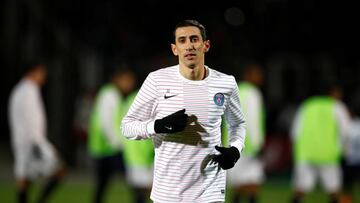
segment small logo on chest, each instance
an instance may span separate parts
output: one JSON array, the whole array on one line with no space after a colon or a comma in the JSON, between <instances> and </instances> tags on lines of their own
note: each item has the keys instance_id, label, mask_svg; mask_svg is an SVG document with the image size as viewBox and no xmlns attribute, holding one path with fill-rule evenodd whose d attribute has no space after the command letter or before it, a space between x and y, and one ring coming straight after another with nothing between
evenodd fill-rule
<instances>
[{"instance_id":1,"label":"small logo on chest","mask_svg":"<svg viewBox=\"0 0 360 203\"><path fill-rule=\"evenodd\" d=\"M170 94L170 89L167 89L166 93L164 95L164 99L169 99L169 98L177 96L179 94Z\"/></svg>"},{"instance_id":2,"label":"small logo on chest","mask_svg":"<svg viewBox=\"0 0 360 203\"><path fill-rule=\"evenodd\" d=\"M177 94L173 95L166 95L165 93L164 98L165 99L169 99L169 98L177 96Z\"/></svg>"},{"instance_id":3,"label":"small logo on chest","mask_svg":"<svg viewBox=\"0 0 360 203\"><path fill-rule=\"evenodd\" d=\"M214 98L214 103L218 106L222 106L224 104L225 98L223 93L217 93L215 94L213 100Z\"/></svg>"}]
</instances>

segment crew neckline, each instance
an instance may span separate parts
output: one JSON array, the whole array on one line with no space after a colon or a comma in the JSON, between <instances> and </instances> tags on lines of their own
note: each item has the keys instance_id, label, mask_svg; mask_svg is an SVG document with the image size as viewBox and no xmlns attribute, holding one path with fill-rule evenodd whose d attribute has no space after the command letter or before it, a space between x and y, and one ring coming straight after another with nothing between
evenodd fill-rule
<instances>
[{"instance_id":1,"label":"crew neckline","mask_svg":"<svg viewBox=\"0 0 360 203\"><path fill-rule=\"evenodd\" d=\"M207 82L207 80L211 77L212 71L209 67L205 65L206 71L208 74L204 79L200 80L191 80L184 77L180 72L180 67L181 66L177 65L177 71L179 78L185 82L195 84L202 84L206 82Z\"/></svg>"}]
</instances>

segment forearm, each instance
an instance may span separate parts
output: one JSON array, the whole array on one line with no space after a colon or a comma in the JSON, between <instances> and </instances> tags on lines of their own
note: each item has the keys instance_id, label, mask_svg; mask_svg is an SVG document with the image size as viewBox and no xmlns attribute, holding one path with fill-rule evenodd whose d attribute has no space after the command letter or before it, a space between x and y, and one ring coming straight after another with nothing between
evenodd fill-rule
<instances>
[{"instance_id":1,"label":"forearm","mask_svg":"<svg viewBox=\"0 0 360 203\"><path fill-rule=\"evenodd\" d=\"M127 139L136 140L148 139L155 135L154 128L154 121L152 120L142 121L136 120L130 116L124 118L122 122L121 129L122 133Z\"/></svg>"},{"instance_id":2,"label":"forearm","mask_svg":"<svg viewBox=\"0 0 360 203\"><path fill-rule=\"evenodd\" d=\"M115 126L114 122L116 119L116 112L118 111L117 106L119 102L117 97L115 93L111 92L107 91L109 92L104 93L100 99L98 108L99 114L99 120L101 124L104 135L107 140L109 144L115 148L119 148L122 144L120 138L119 131L116 130L116 124Z\"/></svg>"},{"instance_id":3,"label":"forearm","mask_svg":"<svg viewBox=\"0 0 360 203\"><path fill-rule=\"evenodd\" d=\"M153 109L157 102L157 96L156 83L151 74L149 75L144 82L137 95L126 115L123 119L121 125L121 131L124 136L128 139L137 140L143 139L147 139L151 137L155 134L153 129L154 129L153 123L156 116L153 113Z\"/></svg>"},{"instance_id":4,"label":"forearm","mask_svg":"<svg viewBox=\"0 0 360 203\"><path fill-rule=\"evenodd\" d=\"M229 128L229 145L232 146L236 147L239 151L240 152L241 152L244 146L246 130L245 127L245 123L242 123L237 126L233 126Z\"/></svg>"},{"instance_id":5,"label":"forearm","mask_svg":"<svg viewBox=\"0 0 360 203\"><path fill-rule=\"evenodd\" d=\"M114 147L114 148L118 148L122 146L121 139L120 140L120 135L117 133L112 125L104 125L104 132L105 137L110 145Z\"/></svg>"},{"instance_id":6,"label":"forearm","mask_svg":"<svg viewBox=\"0 0 360 203\"><path fill-rule=\"evenodd\" d=\"M244 146L246 130L246 120L243 112L240 105L239 96L237 86L235 86L234 90L231 96L230 97L229 103L225 112L225 118L228 124L229 145L235 147L241 152Z\"/></svg>"}]
</instances>

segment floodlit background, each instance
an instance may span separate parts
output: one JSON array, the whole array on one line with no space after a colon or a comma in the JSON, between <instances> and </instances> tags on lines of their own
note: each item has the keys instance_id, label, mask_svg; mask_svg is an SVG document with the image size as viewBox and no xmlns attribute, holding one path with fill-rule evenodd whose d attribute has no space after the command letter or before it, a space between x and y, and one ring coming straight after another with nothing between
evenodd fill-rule
<instances>
[{"instance_id":1,"label":"floodlit background","mask_svg":"<svg viewBox=\"0 0 360 203\"><path fill-rule=\"evenodd\" d=\"M1 0L0 5L0 25L1 109L0 164L0 202L15 202L15 188L12 170L13 156L11 151L7 112L8 97L11 89L19 79L22 66L21 58L42 55L48 60L49 76L43 92L48 119L48 137L57 148L68 166L69 174L59 191L53 195L52 202L90 202L92 190L92 179L93 166L86 148L86 136L87 116L95 93L105 80L105 76L112 66L126 66L136 71L139 87L149 72L177 63L177 58L173 56L170 49L173 28L178 21L185 19L196 19L206 27L212 47L206 57L206 64L212 68L233 75L238 78L246 60L256 59L265 67L265 83L262 89L264 95L266 111L266 136L265 157L267 180L261 194L261 202L286 202L290 199L292 159L289 137L289 126L296 109L301 101L313 94L321 82L338 82L344 89L344 101L352 111L359 115L360 97L360 62L358 20L360 19L355 6L345 3L325 1L319 2L310 0L298 1L276 0L228 1L210 1L201 4L190 1L163 2L158 0L134 1L119 1L114 0L96 1L92 0L84 1L65 0L57 1L33 0ZM131 192L121 177L114 179L107 202L131 202ZM320 202L326 199L320 187L308 197L308 202ZM360 203L360 188L359 184L353 189ZM36 196L37 186L30 195Z\"/></svg>"}]
</instances>

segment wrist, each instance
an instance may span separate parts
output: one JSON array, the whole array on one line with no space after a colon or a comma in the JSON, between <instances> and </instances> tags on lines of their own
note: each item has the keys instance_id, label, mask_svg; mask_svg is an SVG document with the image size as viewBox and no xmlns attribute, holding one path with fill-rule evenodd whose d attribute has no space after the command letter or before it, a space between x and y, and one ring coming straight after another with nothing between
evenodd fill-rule
<instances>
[{"instance_id":1,"label":"wrist","mask_svg":"<svg viewBox=\"0 0 360 203\"><path fill-rule=\"evenodd\" d=\"M241 141L238 140L229 144L231 146L229 147L234 147L238 149L239 153L241 153L243 149L244 145Z\"/></svg>"},{"instance_id":2,"label":"wrist","mask_svg":"<svg viewBox=\"0 0 360 203\"><path fill-rule=\"evenodd\" d=\"M236 147L232 146L233 147L230 147L232 151L233 155L235 159L239 159L240 157L240 152Z\"/></svg>"},{"instance_id":3,"label":"wrist","mask_svg":"<svg viewBox=\"0 0 360 203\"><path fill-rule=\"evenodd\" d=\"M155 124L156 120L152 121L150 121L147 125L147 132L149 135L156 134L155 128Z\"/></svg>"}]
</instances>

